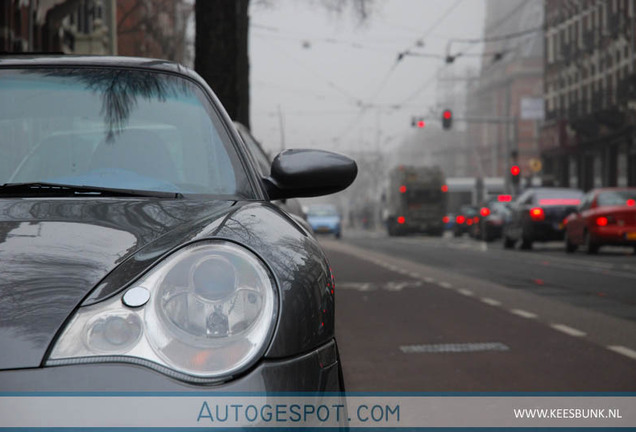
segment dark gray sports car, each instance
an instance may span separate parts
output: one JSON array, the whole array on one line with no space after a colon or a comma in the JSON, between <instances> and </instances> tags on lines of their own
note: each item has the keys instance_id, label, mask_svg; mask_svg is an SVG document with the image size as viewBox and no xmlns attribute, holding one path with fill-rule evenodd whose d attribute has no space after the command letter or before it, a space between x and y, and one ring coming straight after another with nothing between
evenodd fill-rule
<instances>
[{"instance_id":1,"label":"dark gray sports car","mask_svg":"<svg viewBox=\"0 0 636 432\"><path fill-rule=\"evenodd\" d=\"M123 57L0 57L0 391L178 391L182 390L265 391L340 391L343 384L334 332L334 278L318 241L270 200L328 194L344 189L356 178L356 162L339 154L315 150L287 150L275 157L268 178L260 177L226 113L206 83L192 71L170 62Z\"/></svg>"}]
</instances>

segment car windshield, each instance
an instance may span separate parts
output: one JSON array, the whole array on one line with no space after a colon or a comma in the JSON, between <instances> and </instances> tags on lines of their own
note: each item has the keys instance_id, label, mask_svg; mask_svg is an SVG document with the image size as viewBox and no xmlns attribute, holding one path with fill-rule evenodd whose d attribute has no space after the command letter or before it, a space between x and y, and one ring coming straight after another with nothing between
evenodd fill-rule
<instances>
[{"instance_id":1,"label":"car windshield","mask_svg":"<svg viewBox=\"0 0 636 432\"><path fill-rule=\"evenodd\" d=\"M619 206L633 204L636 199L636 188L631 190L623 190L603 192L598 195L597 202L598 206Z\"/></svg>"},{"instance_id":2,"label":"car windshield","mask_svg":"<svg viewBox=\"0 0 636 432\"><path fill-rule=\"evenodd\" d=\"M535 202L541 206L578 206L583 195L581 191L574 189L564 189L557 188L553 189L540 189L535 194Z\"/></svg>"},{"instance_id":3,"label":"car windshield","mask_svg":"<svg viewBox=\"0 0 636 432\"><path fill-rule=\"evenodd\" d=\"M111 188L247 197L252 195L244 170L232 145L211 105L200 88L188 80L172 75L150 71L102 68L0 70L0 153L0 184L41 182Z\"/></svg>"},{"instance_id":4,"label":"car windshield","mask_svg":"<svg viewBox=\"0 0 636 432\"><path fill-rule=\"evenodd\" d=\"M307 215L310 216L338 216L338 212L336 208L331 206L326 206L312 207L314 206L308 208Z\"/></svg>"}]
</instances>

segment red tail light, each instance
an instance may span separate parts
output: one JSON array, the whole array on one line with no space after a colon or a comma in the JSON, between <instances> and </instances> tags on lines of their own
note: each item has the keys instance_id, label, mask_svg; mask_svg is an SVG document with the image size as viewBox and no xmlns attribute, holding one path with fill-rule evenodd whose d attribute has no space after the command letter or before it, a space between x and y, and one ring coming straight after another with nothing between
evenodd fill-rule
<instances>
[{"instance_id":1,"label":"red tail light","mask_svg":"<svg viewBox=\"0 0 636 432\"><path fill-rule=\"evenodd\" d=\"M511 195L498 195L498 201L501 202L510 202L512 199Z\"/></svg>"},{"instance_id":2,"label":"red tail light","mask_svg":"<svg viewBox=\"0 0 636 432\"><path fill-rule=\"evenodd\" d=\"M490 215L490 209L486 207L482 207L480 211L481 216L486 217Z\"/></svg>"},{"instance_id":3,"label":"red tail light","mask_svg":"<svg viewBox=\"0 0 636 432\"><path fill-rule=\"evenodd\" d=\"M473 219L474 224L475 223L478 223L479 221L479 217L475 216Z\"/></svg>"},{"instance_id":4,"label":"red tail light","mask_svg":"<svg viewBox=\"0 0 636 432\"><path fill-rule=\"evenodd\" d=\"M463 224L465 221L465 217L462 215L458 215L455 220L457 224Z\"/></svg>"},{"instance_id":5,"label":"red tail light","mask_svg":"<svg viewBox=\"0 0 636 432\"><path fill-rule=\"evenodd\" d=\"M405 217L401 216L400 215L397 219L398 224L404 224L405 222Z\"/></svg>"},{"instance_id":6,"label":"red tail light","mask_svg":"<svg viewBox=\"0 0 636 432\"><path fill-rule=\"evenodd\" d=\"M448 186L446 185L442 185L441 187L441 191L445 193L448 192Z\"/></svg>"},{"instance_id":7,"label":"red tail light","mask_svg":"<svg viewBox=\"0 0 636 432\"><path fill-rule=\"evenodd\" d=\"M609 221L607 217L601 216L596 219L596 225L600 227L603 227L608 225Z\"/></svg>"},{"instance_id":8,"label":"red tail light","mask_svg":"<svg viewBox=\"0 0 636 432\"><path fill-rule=\"evenodd\" d=\"M636 200L632 199L628 199L626 203L627 206L635 206L636 204Z\"/></svg>"},{"instance_id":9,"label":"red tail light","mask_svg":"<svg viewBox=\"0 0 636 432\"><path fill-rule=\"evenodd\" d=\"M443 223L446 224L450 222L450 217L446 216L444 216L443 219Z\"/></svg>"},{"instance_id":10,"label":"red tail light","mask_svg":"<svg viewBox=\"0 0 636 432\"><path fill-rule=\"evenodd\" d=\"M535 221L543 221L545 218L545 214L543 209L539 207L535 207L535 208L530 209L530 215L532 220Z\"/></svg>"},{"instance_id":11,"label":"red tail light","mask_svg":"<svg viewBox=\"0 0 636 432\"><path fill-rule=\"evenodd\" d=\"M473 219L471 219L469 218L466 222L466 224L470 226L471 225L473 224Z\"/></svg>"}]
</instances>

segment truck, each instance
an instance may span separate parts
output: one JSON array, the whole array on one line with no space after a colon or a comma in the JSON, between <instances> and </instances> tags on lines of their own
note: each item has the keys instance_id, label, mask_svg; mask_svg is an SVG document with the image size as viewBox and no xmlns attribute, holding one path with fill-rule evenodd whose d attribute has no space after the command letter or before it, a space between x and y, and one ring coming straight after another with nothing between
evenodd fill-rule
<instances>
[{"instance_id":1,"label":"truck","mask_svg":"<svg viewBox=\"0 0 636 432\"><path fill-rule=\"evenodd\" d=\"M439 167L415 166L400 165L389 172L387 188L382 197L384 222L389 236L403 235L414 233L425 233L430 235L439 236L443 235L444 229L444 224L443 220L446 213L446 196L447 188L444 175Z\"/></svg>"}]
</instances>

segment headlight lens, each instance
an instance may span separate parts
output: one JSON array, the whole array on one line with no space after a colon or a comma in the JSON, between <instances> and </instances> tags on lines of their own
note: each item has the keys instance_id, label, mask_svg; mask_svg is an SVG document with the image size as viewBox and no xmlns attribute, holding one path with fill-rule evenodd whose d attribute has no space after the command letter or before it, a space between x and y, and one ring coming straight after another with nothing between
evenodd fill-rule
<instances>
[{"instance_id":1,"label":"headlight lens","mask_svg":"<svg viewBox=\"0 0 636 432\"><path fill-rule=\"evenodd\" d=\"M229 242L211 241L193 244L172 254L121 294L94 305L80 308L68 325L54 347L46 365L111 361L126 361L142 363L185 379L197 378L193 381L225 379L249 367L263 354L272 332L277 311L277 296L269 272L256 256L247 250Z\"/></svg>"}]
</instances>

